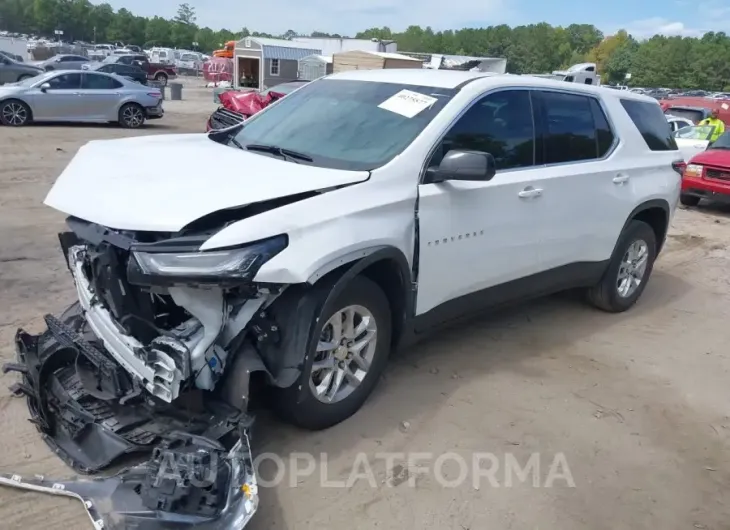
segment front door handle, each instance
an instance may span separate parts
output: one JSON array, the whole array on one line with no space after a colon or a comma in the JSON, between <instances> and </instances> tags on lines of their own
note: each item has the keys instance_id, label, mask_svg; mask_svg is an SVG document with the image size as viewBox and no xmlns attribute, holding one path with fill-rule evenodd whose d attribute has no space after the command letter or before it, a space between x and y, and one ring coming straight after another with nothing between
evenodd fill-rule
<instances>
[{"instance_id":1,"label":"front door handle","mask_svg":"<svg viewBox=\"0 0 730 530\"><path fill-rule=\"evenodd\" d=\"M628 175L624 174L618 174L613 178L613 182L616 184L623 184L629 181L630 177Z\"/></svg>"},{"instance_id":2,"label":"front door handle","mask_svg":"<svg viewBox=\"0 0 730 530\"><path fill-rule=\"evenodd\" d=\"M519 198L530 198L537 197L541 196L543 190L535 188L529 186L518 193Z\"/></svg>"}]
</instances>

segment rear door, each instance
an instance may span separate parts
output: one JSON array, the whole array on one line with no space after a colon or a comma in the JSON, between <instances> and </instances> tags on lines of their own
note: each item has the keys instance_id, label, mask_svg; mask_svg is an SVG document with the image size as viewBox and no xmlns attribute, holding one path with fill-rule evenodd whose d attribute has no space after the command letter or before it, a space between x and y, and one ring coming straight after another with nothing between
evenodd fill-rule
<instances>
[{"instance_id":1,"label":"rear door","mask_svg":"<svg viewBox=\"0 0 730 530\"><path fill-rule=\"evenodd\" d=\"M609 123L599 97L584 93L552 90L535 90L534 96L538 134L544 139L542 156L545 166L541 187L545 188L543 199L543 221L537 228L541 235L541 258L545 267L551 269L573 264L588 264L605 260L610 257L621 226L632 210L632 194L629 180L632 173L613 154L618 140ZM581 269L580 274L589 272L587 267Z\"/></svg>"},{"instance_id":2,"label":"rear door","mask_svg":"<svg viewBox=\"0 0 730 530\"><path fill-rule=\"evenodd\" d=\"M84 102L85 118L97 120L115 120L117 116L117 103L121 98L120 90L124 87L121 82L109 75L93 72L85 72L82 79L81 96Z\"/></svg>"}]
</instances>

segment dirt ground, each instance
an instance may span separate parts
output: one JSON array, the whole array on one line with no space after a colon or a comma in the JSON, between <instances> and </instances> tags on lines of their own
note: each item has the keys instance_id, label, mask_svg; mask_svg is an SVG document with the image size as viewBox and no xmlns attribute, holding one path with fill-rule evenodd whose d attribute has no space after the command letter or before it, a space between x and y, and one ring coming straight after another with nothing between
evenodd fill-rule
<instances>
[{"instance_id":1,"label":"dirt ground","mask_svg":"<svg viewBox=\"0 0 730 530\"><path fill-rule=\"evenodd\" d=\"M320 433L301 432L262 415L256 428L254 444L257 454L276 453L287 463L292 452L316 454L317 472L308 476L288 477L276 487L261 487L261 504L251 529L366 528L612 530L644 528L730 530L730 349L730 211L703 206L691 211L679 211L650 283L638 305L627 314L609 315L590 309L573 296L563 295L535 302L451 330L395 357L381 383L362 411L342 425ZM45 312L57 313L73 301L72 285L55 238L64 216L41 205L46 192L79 146L93 138L119 138L131 134L114 127L67 126L36 126L19 129L0 128L0 359L13 358L12 338L18 325L39 332ZM24 401L11 397L6 388L15 378L0 377L0 471L67 478L72 473L47 448L30 422ZM79 504L69 500L0 488L0 526L5 529L91 528ZM214 108L209 92L188 90L187 101L167 103L167 116L138 134L160 134L202 131L207 114ZM539 453L539 482L513 480L509 487L509 461L525 465L533 453ZM487 453L501 465L493 480L474 480L473 454ZM376 481L357 480L344 487L332 487L362 467L364 457ZM432 460L409 461L409 454L426 452L434 456L455 452L442 469ZM559 470L574 481L559 479L546 486L557 454L565 458ZM457 454L467 465L467 480L447 488L442 479L458 482ZM377 455L400 452L389 465Z\"/></svg>"}]
</instances>

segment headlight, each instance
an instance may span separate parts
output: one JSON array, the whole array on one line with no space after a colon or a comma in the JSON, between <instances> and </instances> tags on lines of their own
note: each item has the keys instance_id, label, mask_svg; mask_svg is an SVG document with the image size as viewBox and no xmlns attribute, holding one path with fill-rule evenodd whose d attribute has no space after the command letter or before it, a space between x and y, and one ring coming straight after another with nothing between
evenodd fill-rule
<instances>
[{"instance_id":1,"label":"headlight","mask_svg":"<svg viewBox=\"0 0 730 530\"><path fill-rule=\"evenodd\" d=\"M694 177L701 177L703 172L703 166L698 164L690 164L686 166L684 173L685 176Z\"/></svg>"},{"instance_id":2,"label":"headlight","mask_svg":"<svg viewBox=\"0 0 730 530\"><path fill-rule=\"evenodd\" d=\"M282 235L238 248L207 251L190 251L164 252L164 246L157 249L133 250L128 266L128 279L131 283L140 285L182 283L190 282L197 283L238 283L252 280L262 265L287 247L287 237Z\"/></svg>"}]
</instances>

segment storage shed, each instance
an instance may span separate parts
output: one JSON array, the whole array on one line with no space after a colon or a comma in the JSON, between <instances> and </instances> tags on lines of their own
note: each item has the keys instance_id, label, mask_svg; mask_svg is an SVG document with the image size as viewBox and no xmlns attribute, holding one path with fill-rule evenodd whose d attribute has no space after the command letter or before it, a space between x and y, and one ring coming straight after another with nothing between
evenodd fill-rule
<instances>
[{"instance_id":1,"label":"storage shed","mask_svg":"<svg viewBox=\"0 0 730 530\"><path fill-rule=\"evenodd\" d=\"M322 53L321 50L309 48L307 44L299 43L286 40L257 37L247 37L237 42L234 50L233 69L233 83L236 88L247 87L261 90L283 83L298 80L298 61L305 57Z\"/></svg>"},{"instance_id":2,"label":"storage shed","mask_svg":"<svg viewBox=\"0 0 730 530\"><path fill-rule=\"evenodd\" d=\"M347 52L337 53L333 55L333 72L335 73L352 70L362 70L404 68L414 68L419 69L424 66L421 60L396 53L365 51L349 51Z\"/></svg>"},{"instance_id":3,"label":"storage shed","mask_svg":"<svg viewBox=\"0 0 730 530\"><path fill-rule=\"evenodd\" d=\"M323 76L333 73L333 60L332 56L315 55L311 55L304 58L299 61L298 74L300 80L304 80L311 81Z\"/></svg>"}]
</instances>

